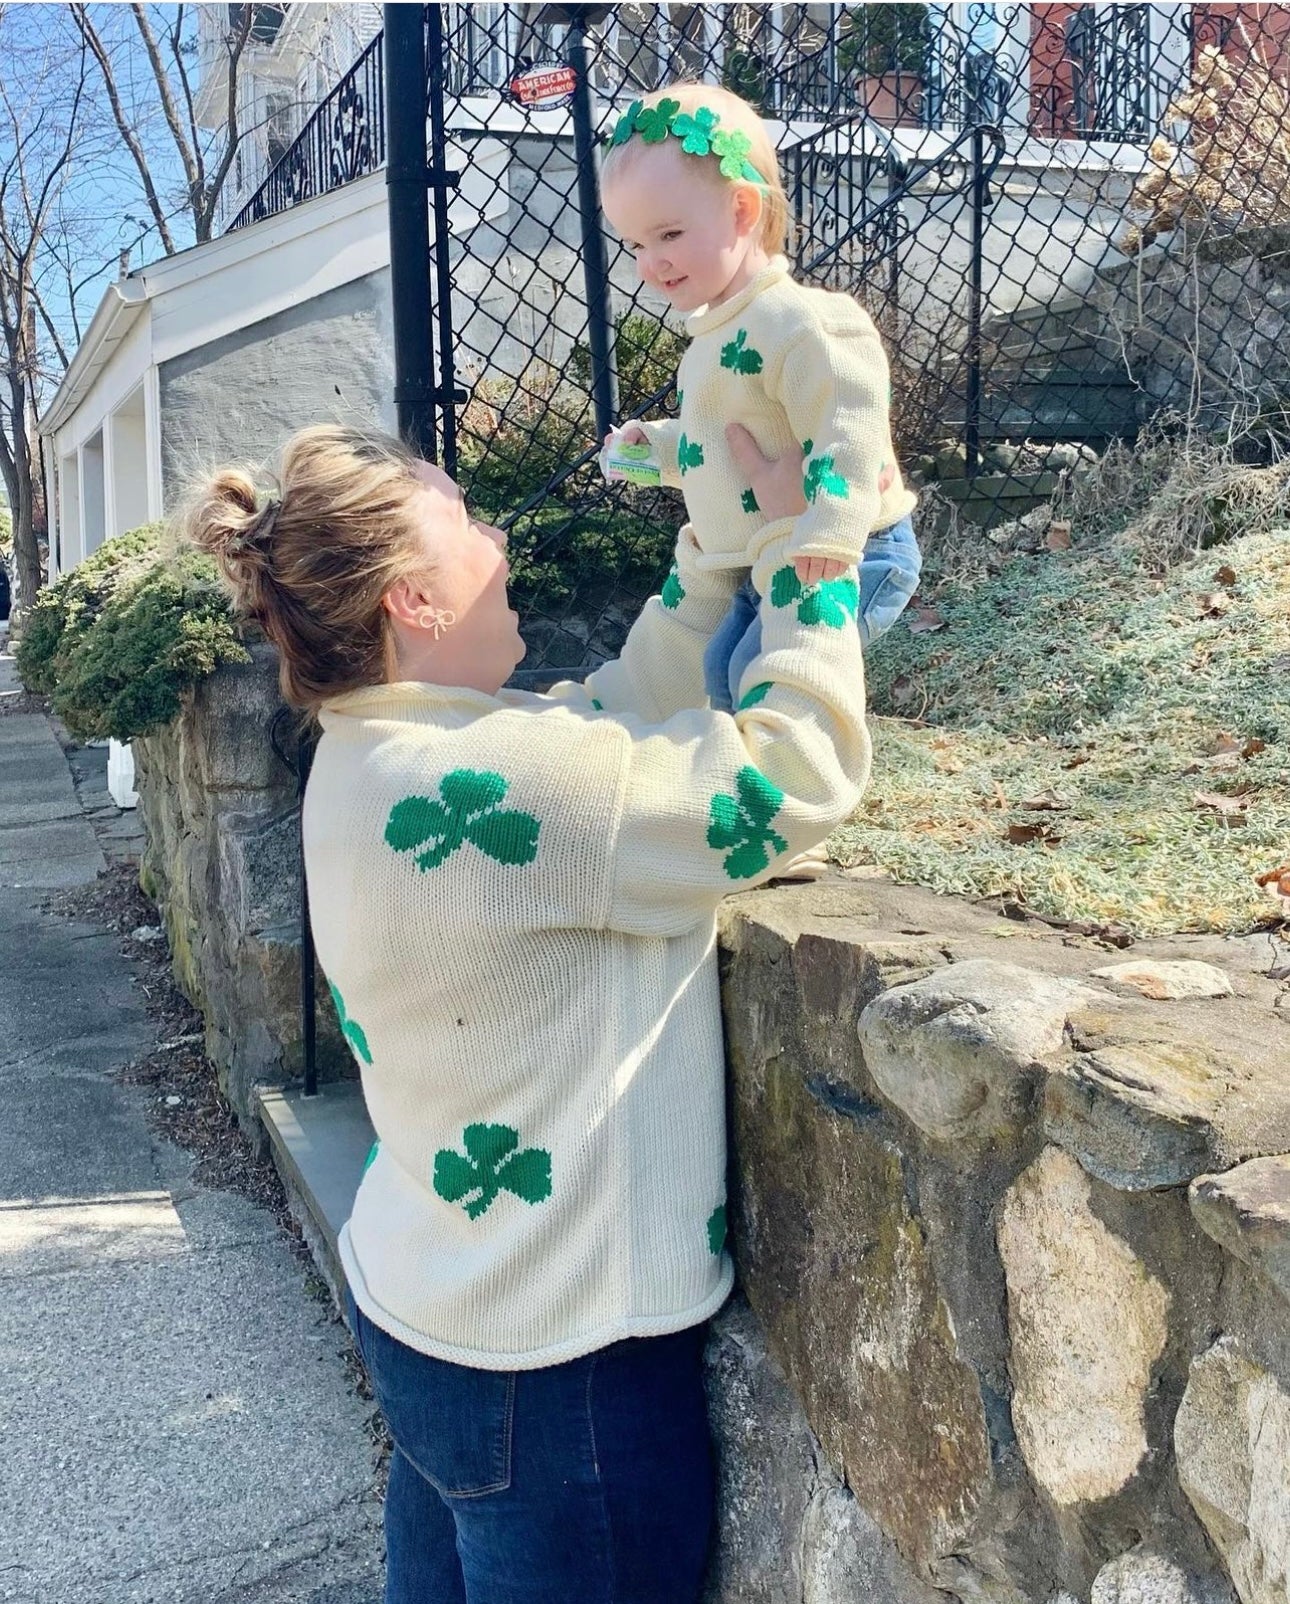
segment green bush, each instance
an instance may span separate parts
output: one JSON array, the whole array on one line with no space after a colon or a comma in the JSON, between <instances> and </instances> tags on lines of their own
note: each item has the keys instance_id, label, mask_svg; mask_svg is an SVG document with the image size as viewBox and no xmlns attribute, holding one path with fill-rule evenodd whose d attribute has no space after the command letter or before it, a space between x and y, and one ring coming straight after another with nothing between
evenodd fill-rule
<instances>
[{"instance_id":1,"label":"green bush","mask_svg":"<svg viewBox=\"0 0 1290 1604\"><path fill-rule=\"evenodd\" d=\"M632 312L620 315L615 324L615 353L618 376L620 417L628 417L644 409L653 396L673 382L686 344L686 340L655 318L643 313ZM578 342L571 353L570 370L580 385L589 391L591 382L590 347Z\"/></svg>"},{"instance_id":2,"label":"green bush","mask_svg":"<svg viewBox=\"0 0 1290 1604\"><path fill-rule=\"evenodd\" d=\"M170 542L159 525L149 525L106 542L94 554L39 594L15 658L26 689L51 697L54 710L77 738L128 740L171 720L179 711L183 694L224 663L249 660L212 561L188 547Z\"/></svg>"}]
</instances>

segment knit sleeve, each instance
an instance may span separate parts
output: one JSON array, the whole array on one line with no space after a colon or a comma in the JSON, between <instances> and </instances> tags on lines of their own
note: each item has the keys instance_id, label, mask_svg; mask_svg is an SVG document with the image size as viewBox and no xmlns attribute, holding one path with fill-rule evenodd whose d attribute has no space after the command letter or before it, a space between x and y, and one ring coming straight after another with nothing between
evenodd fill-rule
<instances>
[{"instance_id":1,"label":"knit sleeve","mask_svg":"<svg viewBox=\"0 0 1290 1604\"><path fill-rule=\"evenodd\" d=\"M689 524L680 531L671 571L659 594L649 598L630 631L619 656L592 673L585 682L586 692L596 706L610 712L633 713L650 722L660 722L683 708L700 706L706 699L703 676L703 653L715 629L728 610L740 574L733 570L704 571L694 566L698 550Z\"/></svg>"},{"instance_id":2,"label":"knit sleeve","mask_svg":"<svg viewBox=\"0 0 1290 1604\"><path fill-rule=\"evenodd\" d=\"M647 435L652 452L659 461L663 485L680 489L682 482L678 462L678 454L681 426L679 419L665 419L653 421L639 421L639 426Z\"/></svg>"},{"instance_id":3,"label":"knit sleeve","mask_svg":"<svg viewBox=\"0 0 1290 1604\"><path fill-rule=\"evenodd\" d=\"M612 886L606 925L636 934L674 935L709 917L724 895L768 879L789 858L823 840L855 808L869 776L870 744L864 716L864 678L859 634L854 624L859 592L853 575L804 589L798 582L790 558L790 520L766 528L753 569L753 582L763 598L761 650L744 673L735 715L694 708L653 726L623 718L624 755L617 829L612 842Z\"/></svg>"},{"instance_id":4,"label":"knit sleeve","mask_svg":"<svg viewBox=\"0 0 1290 1604\"><path fill-rule=\"evenodd\" d=\"M891 446L889 366L879 336L868 319L827 333L815 327L798 335L787 350L772 393L785 409L790 425L804 449L804 492L809 506L796 520L791 545L791 557L822 557L858 564L868 536L876 526L883 495L896 482L898 472Z\"/></svg>"}]
</instances>

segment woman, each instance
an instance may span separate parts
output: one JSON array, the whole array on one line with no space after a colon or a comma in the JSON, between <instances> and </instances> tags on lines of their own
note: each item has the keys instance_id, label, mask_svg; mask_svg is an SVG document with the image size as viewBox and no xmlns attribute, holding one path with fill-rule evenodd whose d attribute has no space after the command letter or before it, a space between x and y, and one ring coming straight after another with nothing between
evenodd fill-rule
<instances>
[{"instance_id":1,"label":"woman","mask_svg":"<svg viewBox=\"0 0 1290 1604\"><path fill-rule=\"evenodd\" d=\"M525 651L506 594L505 536L471 517L453 482L391 441L316 427L287 444L276 493L264 499L247 473L228 469L201 488L187 516L192 538L218 558L240 606L277 644L286 699L317 714L322 732L304 806L305 858L318 954L359 1068L378 1143L340 1241L356 1337L395 1443L386 1504L387 1604L685 1604L699 1595L712 1509L712 1471L700 1371L704 1327L731 1287L725 1236L723 1058L715 948L717 904L823 838L857 803L870 766L854 577L805 591L788 583L787 541L802 500L800 460L768 464L737 427L730 443L767 518L752 567L767 623L732 716L703 705L703 648L729 607L735 575L709 567L686 527L664 590L646 604L618 659L543 696L501 689Z\"/></svg>"}]
</instances>

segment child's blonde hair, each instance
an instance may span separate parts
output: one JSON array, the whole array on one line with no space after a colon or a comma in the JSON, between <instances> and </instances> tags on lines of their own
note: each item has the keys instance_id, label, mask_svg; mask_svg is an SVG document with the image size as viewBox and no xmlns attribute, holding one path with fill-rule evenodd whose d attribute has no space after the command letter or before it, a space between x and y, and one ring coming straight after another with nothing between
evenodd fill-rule
<instances>
[{"instance_id":1,"label":"child's blonde hair","mask_svg":"<svg viewBox=\"0 0 1290 1604\"><path fill-rule=\"evenodd\" d=\"M416 504L422 485L417 473L419 459L398 441L373 431L336 425L306 427L287 442L281 457L275 494L262 491L262 471L237 465L224 467L192 485L175 522L188 540L215 558L240 614L256 622L277 648L283 698L296 707L314 712L330 696L383 681L393 661L391 623L382 598L396 580L428 568Z\"/></svg>"},{"instance_id":2,"label":"child's blonde hair","mask_svg":"<svg viewBox=\"0 0 1290 1604\"><path fill-rule=\"evenodd\" d=\"M761 176L762 182L757 186L762 196L763 206L759 243L769 255L781 254L787 249L789 214L788 201L781 177L777 155L767 127L754 107L734 93L716 85L682 81L655 90L642 97L643 106L650 109L664 99L678 103L680 111L691 115L701 106L717 115L717 129L743 133L749 140L748 160ZM661 143L650 144L635 134L623 143L609 146L602 155L601 174L602 185L640 156L642 150L659 149L674 141L674 135ZM687 155L686 159L721 183L752 180L729 180L720 174L718 157Z\"/></svg>"}]
</instances>

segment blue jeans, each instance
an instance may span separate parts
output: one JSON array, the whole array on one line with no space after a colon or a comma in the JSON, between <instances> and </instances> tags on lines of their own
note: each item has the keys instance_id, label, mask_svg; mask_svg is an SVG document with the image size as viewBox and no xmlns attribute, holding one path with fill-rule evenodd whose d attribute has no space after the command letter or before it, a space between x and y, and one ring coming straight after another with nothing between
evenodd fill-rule
<instances>
[{"instance_id":1,"label":"blue jeans","mask_svg":"<svg viewBox=\"0 0 1290 1604\"><path fill-rule=\"evenodd\" d=\"M697 1604L712 1524L714 1477L701 1368L706 1324L663 1337L623 1340L573 1361L517 1372L483 1371L431 1358L408 1347L371 1321L347 1297L351 1326L394 1443L385 1507L386 1604Z\"/></svg>"},{"instance_id":2,"label":"blue jeans","mask_svg":"<svg viewBox=\"0 0 1290 1604\"><path fill-rule=\"evenodd\" d=\"M866 646L892 626L915 592L921 568L921 559L911 520L907 517L896 524L872 534L867 541L858 572L860 593L857 620L862 642ZM739 589L727 614L711 638L704 656L705 688L713 708L729 712L737 704L741 675L761 649L761 631L758 596L749 578Z\"/></svg>"}]
</instances>

